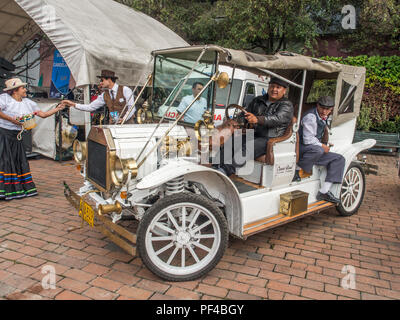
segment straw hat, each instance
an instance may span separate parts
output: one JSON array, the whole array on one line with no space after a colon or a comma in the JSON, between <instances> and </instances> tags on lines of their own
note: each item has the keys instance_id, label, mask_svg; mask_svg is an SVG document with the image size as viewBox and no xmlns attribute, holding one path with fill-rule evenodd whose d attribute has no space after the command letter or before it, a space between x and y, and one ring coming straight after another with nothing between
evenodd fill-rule
<instances>
[{"instance_id":1,"label":"straw hat","mask_svg":"<svg viewBox=\"0 0 400 320\"><path fill-rule=\"evenodd\" d=\"M27 84L28 83L24 83L18 78L13 78L6 81L5 82L6 88L2 90L5 91L9 91L18 88L22 86L26 86Z\"/></svg>"}]
</instances>

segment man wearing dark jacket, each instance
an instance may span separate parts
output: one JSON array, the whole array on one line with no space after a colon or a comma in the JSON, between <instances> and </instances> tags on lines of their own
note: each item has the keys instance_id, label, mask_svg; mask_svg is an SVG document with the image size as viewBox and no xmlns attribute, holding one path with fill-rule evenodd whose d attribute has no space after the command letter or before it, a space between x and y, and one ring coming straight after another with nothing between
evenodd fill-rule
<instances>
[{"instance_id":1,"label":"man wearing dark jacket","mask_svg":"<svg viewBox=\"0 0 400 320\"><path fill-rule=\"evenodd\" d=\"M219 159L220 163L213 167L229 176L235 173L236 169L245 165L246 161L251 159L255 159L266 153L267 142L271 138L282 136L292 121L294 111L292 104L285 96L288 85L284 80L273 77L270 81L267 94L254 98L248 107L245 116L247 121L254 126L255 131L253 143L254 154L250 154L252 149L243 142L241 150L233 150L233 155L232 164L228 164L223 158ZM234 157L241 152L244 157ZM238 158L242 158L240 162L234 160ZM223 156L222 150L218 156Z\"/></svg>"}]
</instances>

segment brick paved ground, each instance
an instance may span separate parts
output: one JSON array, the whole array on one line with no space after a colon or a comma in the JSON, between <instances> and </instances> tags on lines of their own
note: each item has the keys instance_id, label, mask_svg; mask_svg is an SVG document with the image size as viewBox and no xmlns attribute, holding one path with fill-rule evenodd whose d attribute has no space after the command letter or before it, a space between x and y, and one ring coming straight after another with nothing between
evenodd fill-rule
<instances>
[{"instance_id":1,"label":"brick paved ground","mask_svg":"<svg viewBox=\"0 0 400 320\"><path fill-rule=\"evenodd\" d=\"M66 179L76 191L82 180L71 162L61 164L47 159L31 160L31 169L41 196L29 199L0 202L0 299L236 299L400 299L400 180L397 176L394 157L369 156L370 161L380 165L380 176L368 176L365 200L358 214L351 217L340 217L334 209L254 236L245 241L231 239L229 248L222 260L214 270L200 280L181 283L173 283L162 281L146 269L139 258L134 258L126 254L95 230L88 228L69 232L70 227L80 226L79 218L62 195L62 180ZM343 289L340 284L345 275L342 271L345 265L353 266L356 273L355 289ZM42 289L42 279L47 273L43 267L50 265L56 269L56 289Z\"/></svg>"}]
</instances>

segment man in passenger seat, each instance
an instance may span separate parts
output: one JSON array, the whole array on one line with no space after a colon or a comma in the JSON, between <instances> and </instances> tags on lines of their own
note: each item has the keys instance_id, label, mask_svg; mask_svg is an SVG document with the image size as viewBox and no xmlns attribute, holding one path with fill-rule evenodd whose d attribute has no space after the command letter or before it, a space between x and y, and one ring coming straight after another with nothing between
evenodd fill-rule
<instances>
[{"instance_id":1,"label":"man in passenger seat","mask_svg":"<svg viewBox=\"0 0 400 320\"><path fill-rule=\"evenodd\" d=\"M266 153L266 147L269 139L281 136L285 133L287 126L291 124L294 112L293 105L285 96L288 87L288 83L278 78L274 77L270 81L268 91L266 94L254 98L250 103L246 110L245 116L248 123L253 124L255 130L253 144L254 142L254 153L250 154L250 149L244 141L238 150L233 150L233 160L228 162L223 159L224 152L223 147L217 155L218 163L212 167L229 176L235 173L237 168L243 167L247 160L256 159ZM234 157L241 152L244 157ZM241 158L241 164L234 160ZM231 147L234 147L233 142Z\"/></svg>"},{"instance_id":2,"label":"man in passenger seat","mask_svg":"<svg viewBox=\"0 0 400 320\"><path fill-rule=\"evenodd\" d=\"M333 183L341 183L344 171L345 161L343 156L336 153L330 152L330 146L322 143L322 139L327 125L327 118L332 111L334 106L334 101L332 97L328 96L324 96L319 99L316 106L307 112L302 118L299 132L300 140L299 150L300 154L299 161L297 165L306 172L311 173L314 165L326 166L327 170L327 175L325 181L322 185L317 195L317 200L323 200L335 203L340 203L340 199L337 198L329 191ZM294 180L300 181L297 170Z\"/></svg>"}]
</instances>

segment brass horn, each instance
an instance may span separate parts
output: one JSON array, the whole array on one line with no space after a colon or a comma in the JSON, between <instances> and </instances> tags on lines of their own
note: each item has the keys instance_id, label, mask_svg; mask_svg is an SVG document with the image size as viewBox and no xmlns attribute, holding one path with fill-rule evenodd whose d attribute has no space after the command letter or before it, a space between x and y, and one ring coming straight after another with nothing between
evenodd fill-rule
<instances>
[{"instance_id":1,"label":"brass horn","mask_svg":"<svg viewBox=\"0 0 400 320\"><path fill-rule=\"evenodd\" d=\"M122 208L121 204L117 201L116 200L115 204L99 205L98 209L98 213L100 216L111 213L115 212L118 214L120 214L122 212Z\"/></svg>"}]
</instances>

